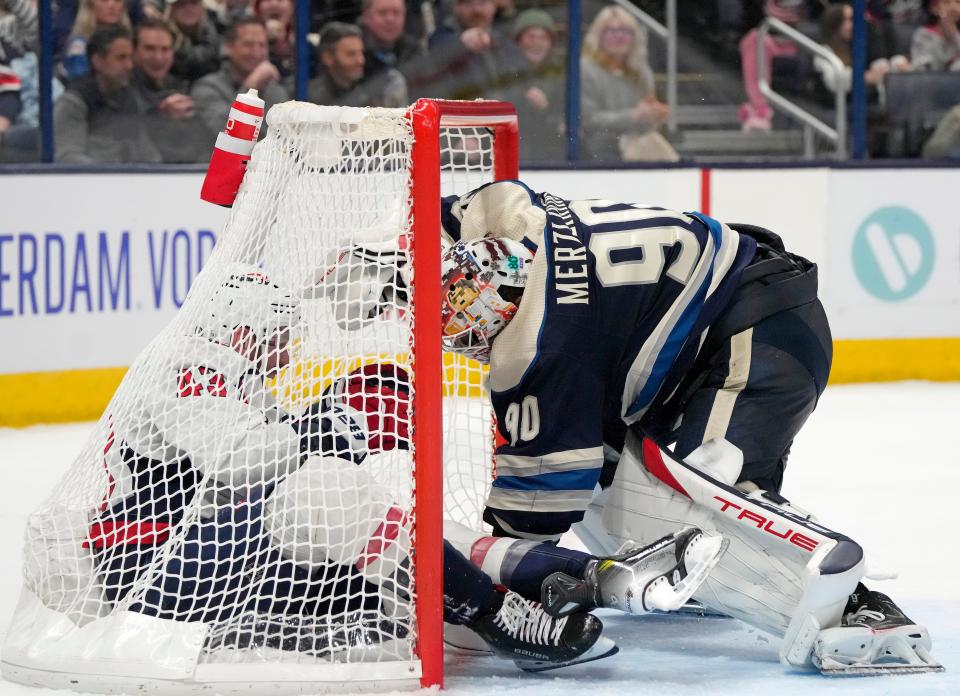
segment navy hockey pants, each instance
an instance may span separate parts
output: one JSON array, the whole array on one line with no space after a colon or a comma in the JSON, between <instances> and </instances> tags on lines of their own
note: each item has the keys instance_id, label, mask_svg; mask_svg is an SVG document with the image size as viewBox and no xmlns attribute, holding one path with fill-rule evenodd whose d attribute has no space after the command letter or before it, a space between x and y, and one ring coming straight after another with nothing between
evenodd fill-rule
<instances>
[{"instance_id":1,"label":"navy hockey pants","mask_svg":"<svg viewBox=\"0 0 960 696\"><path fill-rule=\"evenodd\" d=\"M752 481L762 489L779 492L792 441L813 410L826 385L832 359L832 340L825 314L819 299L807 304L769 316L750 328L727 339L707 362L705 378L686 403L678 429L672 434L676 441L675 453L682 458L710 439L723 436L743 452L744 462L739 481Z\"/></svg>"},{"instance_id":2,"label":"navy hockey pants","mask_svg":"<svg viewBox=\"0 0 960 696\"><path fill-rule=\"evenodd\" d=\"M380 589L368 582L353 567L331 564L312 571L284 557L265 532L262 521L263 500L222 507L214 519L201 521L190 528L177 552L167 559L162 573L130 607L132 611L179 621L220 622L254 610L259 614L308 616L317 617L377 607ZM496 601L492 580L449 544L444 542L444 615L447 622L461 624L489 612ZM107 598L114 604L124 598L142 572L149 568L160 546L117 545L98 551L97 557Z\"/></svg>"}]
</instances>

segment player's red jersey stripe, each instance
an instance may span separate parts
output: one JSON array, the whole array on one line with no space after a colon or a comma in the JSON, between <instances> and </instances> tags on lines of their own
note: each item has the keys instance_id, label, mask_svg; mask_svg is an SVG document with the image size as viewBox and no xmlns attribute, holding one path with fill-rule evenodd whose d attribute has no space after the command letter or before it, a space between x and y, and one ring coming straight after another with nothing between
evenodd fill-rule
<instances>
[{"instance_id":1,"label":"player's red jersey stripe","mask_svg":"<svg viewBox=\"0 0 960 696\"><path fill-rule=\"evenodd\" d=\"M148 521L106 521L92 524L90 531L89 538L83 542L82 548L108 548L119 545L151 545L163 543L169 538L169 523Z\"/></svg>"},{"instance_id":2,"label":"player's red jersey stripe","mask_svg":"<svg viewBox=\"0 0 960 696\"><path fill-rule=\"evenodd\" d=\"M652 440L648 438L644 438L642 444L643 461L648 471L660 480L682 494L689 498L690 496L672 474L669 470L663 459L662 453L658 445Z\"/></svg>"},{"instance_id":3,"label":"player's red jersey stripe","mask_svg":"<svg viewBox=\"0 0 960 696\"><path fill-rule=\"evenodd\" d=\"M400 508L392 507L387 511L386 520L377 527L356 564L357 569L361 570L374 561L395 541L399 534L401 528L407 524L406 516Z\"/></svg>"},{"instance_id":4,"label":"player's red jersey stripe","mask_svg":"<svg viewBox=\"0 0 960 696\"><path fill-rule=\"evenodd\" d=\"M470 561L479 568L482 568L484 560L491 547L495 544L498 538L494 537L486 537L476 540L471 548Z\"/></svg>"}]
</instances>

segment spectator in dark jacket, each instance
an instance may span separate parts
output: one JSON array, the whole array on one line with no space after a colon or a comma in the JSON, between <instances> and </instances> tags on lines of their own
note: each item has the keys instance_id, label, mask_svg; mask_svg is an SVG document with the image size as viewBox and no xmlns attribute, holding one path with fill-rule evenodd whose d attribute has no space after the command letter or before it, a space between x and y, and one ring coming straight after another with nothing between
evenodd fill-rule
<instances>
[{"instance_id":1,"label":"spectator in dark jacket","mask_svg":"<svg viewBox=\"0 0 960 696\"><path fill-rule=\"evenodd\" d=\"M168 0L165 17L173 29L176 37L174 61L171 73L192 83L203 76L218 71L221 61L221 40L214 23L210 20L201 0Z\"/></svg>"},{"instance_id":2,"label":"spectator in dark jacket","mask_svg":"<svg viewBox=\"0 0 960 696\"><path fill-rule=\"evenodd\" d=\"M406 7L404 0L364 0L362 13L359 20L363 35L365 64L364 69L364 78L370 78L390 69L395 69L420 54L420 44L415 38L405 33Z\"/></svg>"},{"instance_id":3,"label":"spectator in dark jacket","mask_svg":"<svg viewBox=\"0 0 960 696\"><path fill-rule=\"evenodd\" d=\"M238 20L228 30L224 38L226 59L221 69L202 78L192 85L191 95L197 106L199 119L213 134L224 129L232 103L238 93L256 88L268 111L272 105L289 100L286 90L280 85L280 74L268 58L267 35L265 26L259 19L249 17ZM267 129L265 122L260 137L264 137Z\"/></svg>"},{"instance_id":4,"label":"spectator in dark jacket","mask_svg":"<svg viewBox=\"0 0 960 696\"><path fill-rule=\"evenodd\" d=\"M199 162L207 159L214 137L196 118L194 101L188 94L189 89L186 81L170 74L174 54L173 47L175 36L169 25L161 20L147 18L136 27L134 39L134 72L132 81L146 113L145 121L149 136L167 163Z\"/></svg>"},{"instance_id":5,"label":"spectator in dark jacket","mask_svg":"<svg viewBox=\"0 0 960 696\"><path fill-rule=\"evenodd\" d=\"M517 50L505 36L494 28L494 19L497 8L493 0L450 0L450 14L430 37L430 54L413 62L405 71L412 97L424 96L457 99L472 99L488 95L499 86L515 79L519 69L519 56Z\"/></svg>"},{"instance_id":6,"label":"spectator in dark jacket","mask_svg":"<svg viewBox=\"0 0 960 696\"><path fill-rule=\"evenodd\" d=\"M54 130L56 141L56 159L61 162L84 163L109 162L159 162L162 157L147 135L143 120L143 111L130 84L133 67L133 49L131 33L125 27L115 26L96 30L87 41L87 56L92 69L91 74L71 84L55 105Z\"/></svg>"},{"instance_id":7,"label":"spectator in dark jacket","mask_svg":"<svg viewBox=\"0 0 960 696\"><path fill-rule=\"evenodd\" d=\"M407 102L405 81L397 70L388 70L364 81L364 69L365 61L361 31L357 26L338 22L329 22L321 33L318 51L322 68L321 73L308 83L308 101L319 104L357 106L383 106L396 107L405 106Z\"/></svg>"}]
</instances>

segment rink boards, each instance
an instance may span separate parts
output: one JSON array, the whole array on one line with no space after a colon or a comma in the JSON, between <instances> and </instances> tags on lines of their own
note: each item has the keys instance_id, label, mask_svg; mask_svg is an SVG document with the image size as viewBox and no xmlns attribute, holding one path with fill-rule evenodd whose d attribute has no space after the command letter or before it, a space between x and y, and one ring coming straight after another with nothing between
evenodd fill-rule
<instances>
[{"instance_id":1,"label":"rink boards","mask_svg":"<svg viewBox=\"0 0 960 696\"><path fill-rule=\"evenodd\" d=\"M34 173L0 173L6 197L4 217L0 224L0 326L5 340L0 343L0 425L81 420L98 417L134 356L175 313L219 236L227 211L198 201L201 173ZM950 192L960 189L960 171L947 168L820 168L677 168L604 170L530 171L523 176L532 187L570 198L594 195L616 200L652 203L675 209L705 211L725 221L760 224L778 232L791 250L815 260L820 268L820 288L836 341L832 382L904 379L960 380L960 236ZM49 205L49 191L57 191L58 206ZM102 206L104 192L110 192L111 207Z\"/></svg>"}]
</instances>

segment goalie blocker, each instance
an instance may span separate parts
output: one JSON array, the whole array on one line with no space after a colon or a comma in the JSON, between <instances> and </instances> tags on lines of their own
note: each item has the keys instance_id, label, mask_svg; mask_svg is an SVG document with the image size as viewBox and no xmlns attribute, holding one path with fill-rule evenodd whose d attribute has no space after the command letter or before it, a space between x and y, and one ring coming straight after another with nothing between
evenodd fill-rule
<instances>
[{"instance_id":1,"label":"goalie blocker","mask_svg":"<svg viewBox=\"0 0 960 696\"><path fill-rule=\"evenodd\" d=\"M775 493L758 490L746 492L735 486L742 464L742 452L723 439L710 440L682 461L641 432L629 432L613 483L589 509L577 532L596 543L611 545L600 526L620 541L631 539L643 542L690 524L725 535L731 547L693 597L709 609L739 619L782 637L780 661L801 668L811 662L825 674L874 674L903 671L940 671L944 668L930 657L931 642L926 629L911 622L890 599L859 584L865 569L863 548L851 538L825 527Z\"/></svg>"}]
</instances>

